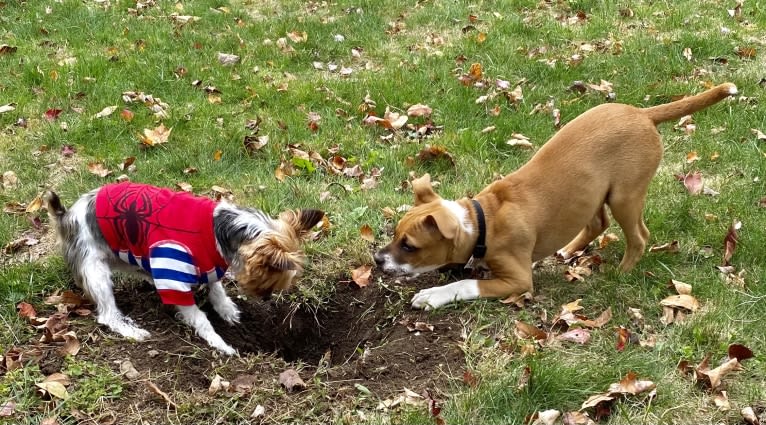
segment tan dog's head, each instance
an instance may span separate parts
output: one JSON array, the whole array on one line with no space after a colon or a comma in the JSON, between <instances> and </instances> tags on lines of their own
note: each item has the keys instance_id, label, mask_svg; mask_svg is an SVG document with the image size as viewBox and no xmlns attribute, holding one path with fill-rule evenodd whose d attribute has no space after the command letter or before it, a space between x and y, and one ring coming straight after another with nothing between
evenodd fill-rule
<instances>
[{"instance_id":1,"label":"tan dog's head","mask_svg":"<svg viewBox=\"0 0 766 425\"><path fill-rule=\"evenodd\" d=\"M414 196L414 207L405 214L396 227L393 241L376 253L374 257L376 263L385 273L397 276L404 275L413 276L430 271L454 262L453 255L455 240L461 231L461 215L466 213L456 202L444 200L434 192L429 174L412 181Z\"/></svg>"},{"instance_id":2,"label":"tan dog's head","mask_svg":"<svg viewBox=\"0 0 766 425\"><path fill-rule=\"evenodd\" d=\"M275 291L280 291L290 288L302 273L305 257L301 247L303 236L323 218L324 212L317 210L305 210L296 211L284 211L275 222L274 230L259 236L240 245L238 253L241 266L236 274L236 278L245 293L267 298Z\"/></svg>"}]
</instances>

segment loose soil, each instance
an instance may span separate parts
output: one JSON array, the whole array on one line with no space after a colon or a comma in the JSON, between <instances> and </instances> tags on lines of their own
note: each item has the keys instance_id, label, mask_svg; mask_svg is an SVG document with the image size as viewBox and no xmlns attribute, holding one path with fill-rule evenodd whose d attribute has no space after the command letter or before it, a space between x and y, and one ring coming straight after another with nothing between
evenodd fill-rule
<instances>
[{"instance_id":1,"label":"loose soil","mask_svg":"<svg viewBox=\"0 0 766 425\"><path fill-rule=\"evenodd\" d=\"M313 418L331 418L339 403L355 403L362 392L368 399L366 407L373 408L381 400L398 396L405 387L419 393L426 390L439 397L445 397L451 382L461 377L466 363L460 346L465 318L459 311L447 310L431 313L411 309L408 302L415 289L437 285L437 273L403 288L391 281L360 288L352 283L339 283L335 295L317 309L278 300L236 300L242 312L240 325L230 325L224 322L205 301L204 290L198 296L198 303L207 314L218 333L240 352L241 357L230 358L219 354L174 317L174 309L161 304L152 286L147 282L116 286L115 296L120 310L153 334L149 340L139 343L128 341L98 325L92 317L73 319L72 329L80 336L83 348L75 359L97 362L119 372L120 363L130 360L142 377L132 380L125 378L125 389L120 397L105 406L105 411L120 412L119 417L163 422L168 420L167 405L145 385L151 380L179 404L195 405L209 403L208 387L217 373L234 385L244 385L245 393L264 394L257 400L270 412L305 404L314 409ZM278 375L287 368L296 368L309 387L301 393L289 394L279 388ZM46 374L57 372L64 364L54 356L46 356L42 366ZM410 330L416 321L433 326L433 330ZM316 402L316 389L321 393L322 403ZM264 422L285 420L285 416Z\"/></svg>"}]
</instances>

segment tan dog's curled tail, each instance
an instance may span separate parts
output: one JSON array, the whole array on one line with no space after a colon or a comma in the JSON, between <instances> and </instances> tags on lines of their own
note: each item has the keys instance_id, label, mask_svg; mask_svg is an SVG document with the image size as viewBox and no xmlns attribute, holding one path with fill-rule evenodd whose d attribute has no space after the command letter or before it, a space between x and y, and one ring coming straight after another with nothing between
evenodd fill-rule
<instances>
[{"instance_id":1,"label":"tan dog's curled tail","mask_svg":"<svg viewBox=\"0 0 766 425\"><path fill-rule=\"evenodd\" d=\"M675 120L703 109L712 105L728 97L738 93L737 87L732 83L727 82L714 87L699 94L681 99L677 101L670 103L643 109L644 113L656 124L671 120Z\"/></svg>"}]
</instances>

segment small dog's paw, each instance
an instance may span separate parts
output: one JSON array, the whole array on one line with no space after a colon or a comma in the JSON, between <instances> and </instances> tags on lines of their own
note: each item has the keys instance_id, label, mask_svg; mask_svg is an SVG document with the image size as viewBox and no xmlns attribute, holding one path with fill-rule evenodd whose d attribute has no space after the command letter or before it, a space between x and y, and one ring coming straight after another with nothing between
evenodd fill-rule
<instances>
[{"instance_id":1,"label":"small dog's paw","mask_svg":"<svg viewBox=\"0 0 766 425\"><path fill-rule=\"evenodd\" d=\"M220 317L230 324L237 324L240 322L240 318L241 312L237 306L234 302L227 298L228 303L223 303L215 308Z\"/></svg>"},{"instance_id":2,"label":"small dog's paw","mask_svg":"<svg viewBox=\"0 0 766 425\"><path fill-rule=\"evenodd\" d=\"M222 344L224 345L215 347L216 349L225 354L231 356L237 355L237 351L232 347L227 344Z\"/></svg>"},{"instance_id":3,"label":"small dog's paw","mask_svg":"<svg viewBox=\"0 0 766 425\"><path fill-rule=\"evenodd\" d=\"M125 328L120 334L128 338L132 339L136 341L143 341L147 339L151 336L150 332L140 328L132 326Z\"/></svg>"}]
</instances>

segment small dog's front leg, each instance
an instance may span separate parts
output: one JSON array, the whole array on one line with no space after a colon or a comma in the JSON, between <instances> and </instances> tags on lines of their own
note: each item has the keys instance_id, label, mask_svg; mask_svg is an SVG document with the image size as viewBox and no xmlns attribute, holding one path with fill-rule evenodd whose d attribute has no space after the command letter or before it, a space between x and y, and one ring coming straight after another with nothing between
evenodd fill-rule
<instances>
[{"instance_id":1,"label":"small dog's front leg","mask_svg":"<svg viewBox=\"0 0 766 425\"><path fill-rule=\"evenodd\" d=\"M213 307L220 317L230 324L234 324L239 323L240 317L240 311L236 304L228 297L220 281L209 283L209 290L208 297Z\"/></svg>"},{"instance_id":2,"label":"small dog's front leg","mask_svg":"<svg viewBox=\"0 0 766 425\"><path fill-rule=\"evenodd\" d=\"M204 339L209 345L228 355L236 355L236 350L226 343L216 332L205 314L195 305L189 306L177 306L178 312L182 321L192 327L200 337Z\"/></svg>"}]
</instances>

